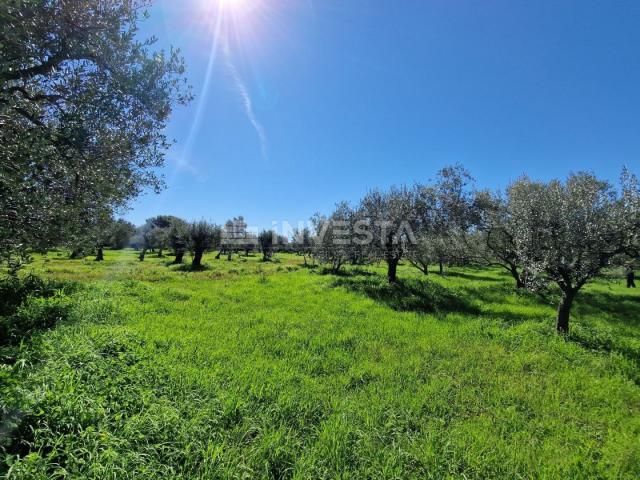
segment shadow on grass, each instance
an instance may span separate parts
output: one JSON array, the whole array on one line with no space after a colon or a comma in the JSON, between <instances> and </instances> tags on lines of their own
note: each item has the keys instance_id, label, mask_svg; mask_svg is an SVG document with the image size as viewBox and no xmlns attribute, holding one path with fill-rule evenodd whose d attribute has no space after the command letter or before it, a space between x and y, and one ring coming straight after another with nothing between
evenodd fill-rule
<instances>
[{"instance_id":1,"label":"shadow on grass","mask_svg":"<svg viewBox=\"0 0 640 480\"><path fill-rule=\"evenodd\" d=\"M321 275L330 275L343 278L368 277L372 277L377 276L377 274L360 268L355 268L343 269L336 271L330 268L324 267L317 271Z\"/></svg>"},{"instance_id":2,"label":"shadow on grass","mask_svg":"<svg viewBox=\"0 0 640 480\"><path fill-rule=\"evenodd\" d=\"M636 365L635 373L632 377L636 384L640 384L640 337L636 334L637 328L640 324L640 297L632 294L627 294L587 291L579 293L574 310L575 314L582 316L592 316L597 317L599 321L586 323L576 322L571 330L569 339L587 349L607 353L618 353Z\"/></svg>"},{"instance_id":3,"label":"shadow on grass","mask_svg":"<svg viewBox=\"0 0 640 480\"><path fill-rule=\"evenodd\" d=\"M68 318L71 310L71 303L69 295L80 288L78 284L71 282L61 282L39 278L33 274L21 279L10 277L0 279L0 334L0 364L12 364L15 360L15 354L19 349L19 345L40 331L51 329L58 323Z\"/></svg>"},{"instance_id":4,"label":"shadow on grass","mask_svg":"<svg viewBox=\"0 0 640 480\"><path fill-rule=\"evenodd\" d=\"M181 272L199 272L212 270L212 267L206 264L198 266L193 266L192 264L188 263L177 264L173 263L169 263L168 266L174 267L173 270Z\"/></svg>"},{"instance_id":5,"label":"shadow on grass","mask_svg":"<svg viewBox=\"0 0 640 480\"><path fill-rule=\"evenodd\" d=\"M316 264L312 264L306 263L308 264L299 264L300 268L303 268L311 270L315 270L319 268L320 267Z\"/></svg>"},{"instance_id":6,"label":"shadow on grass","mask_svg":"<svg viewBox=\"0 0 640 480\"><path fill-rule=\"evenodd\" d=\"M578 295L575 307L575 311L580 314L587 315L600 315L604 313L613 317L613 323L618 323L636 327L640 324L640 296L629 294L625 294L588 291L582 291Z\"/></svg>"},{"instance_id":7,"label":"shadow on grass","mask_svg":"<svg viewBox=\"0 0 640 480\"><path fill-rule=\"evenodd\" d=\"M335 279L334 286L343 287L356 293L363 294L376 301L384 304L397 311L409 311L425 313L436 313L457 312L473 314L480 313L479 309L458 292L447 288L434 282L423 279L402 279L394 284L389 284L385 278L370 272L356 276L352 274Z\"/></svg>"},{"instance_id":8,"label":"shadow on grass","mask_svg":"<svg viewBox=\"0 0 640 480\"><path fill-rule=\"evenodd\" d=\"M505 278L499 278L478 274L454 271L445 271L443 277L445 278L449 277L454 278L460 278L475 281L481 281L503 283ZM430 272L430 275L440 275L436 272Z\"/></svg>"}]
</instances>

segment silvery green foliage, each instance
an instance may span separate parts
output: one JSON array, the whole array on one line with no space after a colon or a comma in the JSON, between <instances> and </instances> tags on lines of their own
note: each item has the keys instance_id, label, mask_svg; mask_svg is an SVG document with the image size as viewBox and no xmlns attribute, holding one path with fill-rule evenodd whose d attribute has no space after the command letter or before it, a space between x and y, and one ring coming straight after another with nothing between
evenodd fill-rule
<instances>
[{"instance_id":1,"label":"silvery green foliage","mask_svg":"<svg viewBox=\"0 0 640 480\"><path fill-rule=\"evenodd\" d=\"M392 187L386 191L372 190L361 201L359 209L362 225L370 235L371 240L368 247L372 257L392 261L398 261L403 255L416 241L414 232L418 229L419 217L416 207L416 190L404 187Z\"/></svg>"},{"instance_id":2,"label":"silvery green foliage","mask_svg":"<svg viewBox=\"0 0 640 480\"><path fill-rule=\"evenodd\" d=\"M558 315L558 330L567 331L570 306L578 291L591 279L596 276L619 255L637 255L638 237L640 230L640 192L636 177L626 170L622 173L620 190L616 190L610 183L599 179L590 173L571 174L565 182L556 180L546 183L532 181L525 176L508 187L508 208L515 226L514 239L518 256L530 275L529 288L541 289L552 281L564 292Z\"/></svg>"},{"instance_id":3,"label":"silvery green foliage","mask_svg":"<svg viewBox=\"0 0 640 480\"><path fill-rule=\"evenodd\" d=\"M478 215L477 230L472 247L474 256L483 264L500 266L509 272L513 277L519 289L525 286L525 275L515 242L516 223L509 210L507 202L499 193L494 194L488 191L477 192L474 204Z\"/></svg>"},{"instance_id":4,"label":"silvery green foliage","mask_svg":"<svg viewBox=\"0 0 640 480\"><path fill-rule=\"evenodd\" d=\"M126 206L128 202L146 188L159 189L163 183L154 170L163 165L164 153L170 144L163 131L173 107L190 99L189 89L185 87L183 60L175 50L165 53L153 50L154 39L140 40L137 36L137 26L149 2L142 0L111 1L105 0L20 0L0 3L0 256L26 248L45 248L82 239L99 220Z\"/></svg>"},{"instance_id":5,"label":"silvery green foliage","mask_svg":"<svg viewBox=\"0 0 640 480\"><path fill-rule=\"evenodd\" d=\"M192 262L192 266L197 267L201 266L202 257L205 252L216 247L220 243L221 233L221 228L214 224L208 222L204 220L200 220L190 224L189 228L188 247L191 252L193 257Z\"/></svg>"},{"instance_id":6,"label":"silvery green foliage","mask_svg":"<svg viewBox=\"0 0 640 480\"><path fill-rule=\"evenodd\" d=\"M331 265L332 270L337 271L348 261L352 252L353 244L353 233L355 213L347 202L340 202L336 206L333 212L328 217L317 213L311 220L315 231L313 239L313 253L320 263L327 263Z\"/></svg>"},{"instance_id":7,"label":"silvery green foliage","mask_svg":"<svg viewBox=\"0 0 640 480\"><path fill-rule=\"evenodd\" d=\"M516 226L514 234L518 254L533 276L556 282L562 290L580 287L600 272L618 254L631 253L640 231L637 179L625 172L621 192L617 192L609 183L598 179L591 173L578 173L570 176L565 183L556 180L546 183L536 182L523 178L513 183L508 190L510 211Z\"/></svg>"},{"instance_id":8,"label":"silvery green foliage","mask_svg":"<svg viewBox=\"0 0 640 480\"><path fill-rule=\"evenodd\" d=\"M407 252L411 263L425 273L429 264L439 264L441 272L445 264L465 264L471 260L470 249L473 232L479 220L473 190L474 179L461 164L441 168L433 184L416 184L414 207L416 214L414 230L416 241Z\"/></svg>"},{"instance_id":9,"label":"silvery green foliage","mask_svg":"<svg viewBox=\"0 0 640 480\"><path fill-rule=\"evenodd\" d=\"M258 240L263 256L263 261L267 261L271 259L274 249L274 244L278 244L278 236L276 232L272 230L262 230L258 236Z\"/></svg>"},{"instance_id":10,"label":"silvery green foliage","mask_svg":"<svg viewBox=\"0 0 640 480\"><path fill-rule=\"evenodd\" d=\"M216 225L203 220L190 223L189 230L189 236L188 241L190 250L194 252L203 252L215 248L220 241L221 233L221 229Z\"/></svg>"}]
</instances>

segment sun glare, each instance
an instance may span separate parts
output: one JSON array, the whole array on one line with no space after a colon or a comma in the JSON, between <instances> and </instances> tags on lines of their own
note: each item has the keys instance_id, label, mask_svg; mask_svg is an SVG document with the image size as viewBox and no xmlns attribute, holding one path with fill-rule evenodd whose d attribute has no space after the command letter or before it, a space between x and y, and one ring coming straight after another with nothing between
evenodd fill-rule
<instances>
[{"instance_id":1,"label":"sun glare","mask_svg":"<svg viewBox=\"0 0 640 480\"><path fill-rule=\"evenodd\" d=\"M238 10L237 9L243 8L247 4L248 0L218 0L222 8Z\"/></svg>"}]
</instances>

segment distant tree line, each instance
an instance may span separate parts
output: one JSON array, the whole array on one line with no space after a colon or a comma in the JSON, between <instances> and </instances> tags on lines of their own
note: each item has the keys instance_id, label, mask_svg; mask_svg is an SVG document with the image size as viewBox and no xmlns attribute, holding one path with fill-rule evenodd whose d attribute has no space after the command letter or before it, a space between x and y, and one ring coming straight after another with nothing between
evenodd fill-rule
<instances>
[{"instance_id":1,"label":"distant tree line","mask_svg":"<svg viewBox=\"0 0 640 480\"><path fill-rule=\"evenodd\" d=\"M274 252L293 252L297 251L286 236L278 234L272 231L263 231L257 234L249 230L246 222L242 216L235 217L229 220L222 226L202 220L195 222L189 222L174 216L162 215L148 219L143 226L137 228L130 242L131 246L140 251L139 258L143 262L147 252L156 253L158 257L163 257L163 252L170 248L175 258L173 264L183 263L185 253L189 252L192 256L192 266L197 267L201 266L202 256L208 251L219 251L214 258L219 259L224 256L231 261L233 254L248 256L254 252L258 251L262 253L264 262L270 260Z\"/></svg>"},{"instance_id":2,"label":"distant tree line","mask_svg":"<svg viewBox=\"0 0 640 480\"><path fill-rule=\"evenodd\" d=\"M330 214L314 214L309 228L295 229L290 239L271 230L251 232L242 216L234 217L221 226L203 221L191 223L173 216L155 216L136 230L131 244L140 250L140 261L149 250L160 256L168 249L172 250L176 263L182 263L186 252L190 252L194 268L201 266L204 252L217 250L217 260L223 255L261 253L263 261L270 261L275 252L290 252L303 256L305 265L308 260L325 265L334 273L346 266L385 262L389 283L398 282L398 266L403 260L428 276L433 265L441 275L449 266L498 266L513 276L515 288L544 292L553 284L561 291L557 320L557 331L568 332L571 306L579 290L607 266L628 264L639 256L640 248L640 189L637 178L626 169L621 173L619 189L589 173L572 174L566 181L535 182L525 176L511 183L504 192L477 190L472 176L460 164L441 169L432 182L370 191L355 205L340 201Z\"/></svg>"},{"instance_id":3,"label":"distant tree line","mask_svg":"<svg viewBox=\"0 0 640 480\"><path fill-rule=\"evenodd\" d=\"M640 251L640 190L637 178L626 169L622 172L618 188L590 173L574 173L565 181L539 182L523 177L510 184L504 193L475 190L472 176L459 164L441 170L433 182L405 187L393 187L385 191L371 190L355 207L341 201L329 215L317 214L313 219L314 230L310 250L317 259L337 272L344 264L363 264L382 261L386 263L388 282L397 282L397 266L403 258L426 275L431 265L437 265L441 275L447 265L492 265L501 267L514 278L515 286L541 292L554 284L561 292L557 318L557 331L568 332L570 309L577 294L583 286L609 266L624 264L638 258Z\"/></svg>"}]
</instances>

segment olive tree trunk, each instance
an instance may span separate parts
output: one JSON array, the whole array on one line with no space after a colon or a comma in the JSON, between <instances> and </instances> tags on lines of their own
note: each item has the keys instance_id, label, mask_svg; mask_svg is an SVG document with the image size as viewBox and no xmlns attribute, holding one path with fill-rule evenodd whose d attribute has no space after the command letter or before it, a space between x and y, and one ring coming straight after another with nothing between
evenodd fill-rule
<instances>
[{"instance_id":1,"label":"olive tree trunk","mask_svg":"<svg viewBox=\"0 0 640 480\"><path fill-rule=\"evenodd\" d=\"M521 289L525 287L525 284L521 277L521 276L516 266L512 265L510 268L511 275L512 275L516 282L516 285L517 289Z\"/></svg>"},{"instance_id":2,"label":"olive tree trunk","mask_svg":"<svg viewBox=\"0 0 640 480\"><path fill-rule=\"evenodd\" d=\"M175 255L174 264L181 264L183 263L184 251L185 250L176 250Z\"/></svg>"},{"instance_id":3,"label":"olive tree trunk","mask_svg":"<svg viewBox=\"0 0 640 480\"><path fill-rule=\"evenodd\" d=\"M192 262L192 267L200 267L203 255L204 252L200 250L195 250L194 255Z\"/></svg>"},{"instance_id":4,"label":"olive tree trunk","mask_svg":"<svg viewBox=\"0 0 640 480\"><path fill-rule=\"evenodd\" d=\"M558 308L557 321L556 327L558 332L566 335L569 331L569 327L570 311L574 300L577 293L577 289L568 289L563 292L563 295Z\"/></svg>"},{"instance_id":5,"label":"olive tree trunk","mask_svg":"<svg viewBox=\"0 0 640 480\"><path fill-rule=\"evenodd\" d=\"M387 273L389 283L396 283L397 281L397 268L399 261L399 259L395 257L389 257L388 259L387 257L388 271L388 275Z\"/></svg>"},{"instance_id":6,"label":"olive tree trunk","mask_svg":"<svg viewBox=\"0 0 640 480\"><path fill-rule=\"evenodd\" d=\"M102 261L104 260L103 247L98 247L96 256L95 261Z\"/></svg>"}]
</instances>

